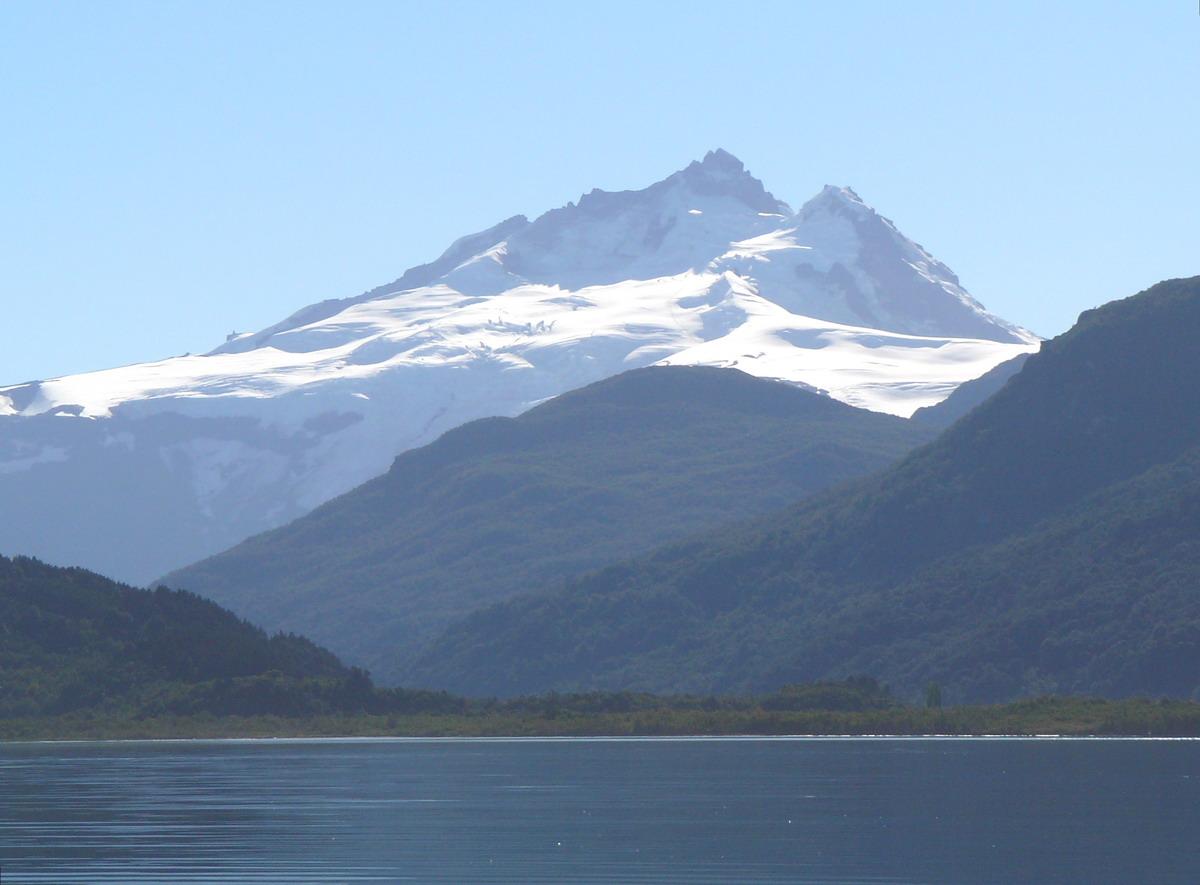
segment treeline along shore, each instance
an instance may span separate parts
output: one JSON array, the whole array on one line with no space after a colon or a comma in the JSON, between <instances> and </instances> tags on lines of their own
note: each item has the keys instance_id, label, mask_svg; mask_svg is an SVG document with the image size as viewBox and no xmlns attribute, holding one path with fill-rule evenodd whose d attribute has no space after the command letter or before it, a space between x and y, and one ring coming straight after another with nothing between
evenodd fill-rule
<instances>
[{"instance_id":1,"label":"treeline along shore","mask_svg":"<svg viewBox=\"0 0 1200 885\"><path fill-rule=\"evenodd\" d=\"M81 711L62 715L0 719L0 741L332 737L460 737L815 736L1060 735L1065 736L1200 737L1200 702L1141 698L1119 700L1049 696L993 705L930 706L898 703L868 678L844 682L793 686L763 697L658 696L628 693L553 694L510 700L470 700L437 693L409 693L375 689L359 708L292 714L218 713L207 709L188 713L154 713Z\"/></svg>"}]
</instances>

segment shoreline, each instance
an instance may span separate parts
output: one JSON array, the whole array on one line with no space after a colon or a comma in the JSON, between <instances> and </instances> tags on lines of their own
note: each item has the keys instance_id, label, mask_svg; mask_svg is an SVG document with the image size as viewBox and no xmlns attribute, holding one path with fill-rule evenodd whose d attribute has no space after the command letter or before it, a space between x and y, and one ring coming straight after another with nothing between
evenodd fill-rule
<instances>
[{"instance_id":1,"label":"shoreline","mask_svg":"<svg viewBox=\"0 0 1200 885\"><path fill-rule=\"evenodd\" d=\"M464 736L456 735L418 736L341 735L333 736L192 737L132 738L70 738L0 739L0 748L17 745L152 744L296 744L319 743L591 743L770 742L866 741L871 742L906 741L947 741L1052 742L1056 741L1125 742L1200 742L1199 735L1018 734L982 734L791 734L769 735L750 734L728 735L547 735L543 736L517 735Z\"/></svg>"},{"instance_id":2,"label":"shoreline","mask_svg":"<svg viewBox=\"0 0 1200 885\"><path fill-rule=\"evenodd\" d=\"M1070 697L1046 697L1001 704L936 708L893 706L853 710L805 709L781 710L753 706L712 710L663 703L630 710L601 710L563 707L523 710L486 708L463 712L368 713L348 712L298 716L268 715L237 716L205 713L141 715L120 711L85 711L57 716L0 718L0 743L159 740L391 740L639 740L903 738L947 739L1200 738L1200 703L1192 701L1136 699L1114 700Z\"/></svg>"}]
</instances>

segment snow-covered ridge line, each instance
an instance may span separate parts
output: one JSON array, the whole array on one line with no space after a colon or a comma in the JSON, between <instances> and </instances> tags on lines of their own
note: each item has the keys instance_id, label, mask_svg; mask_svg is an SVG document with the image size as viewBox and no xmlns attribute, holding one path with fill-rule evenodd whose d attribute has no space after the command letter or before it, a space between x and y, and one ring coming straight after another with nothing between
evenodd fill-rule
<instances>
[{"instance_id":1,"label":"snow-covered ridge line","mask_svg":"<svg viewBox=\"0 0 1200 885\"><path fill-rule=\"evenodd\" d=\"M654 363L726 366L819 389L853 405L903 415L939 401L958 384L1033 346L948 336L912 335L814 319L793 313L760 294L755 282L721 266L739 260L768 261L772 251L803 247L787 245L787 238L768 235L737 243L707 271L570 291L553 285L523 284L489 298L468 297L442 284L354 304L336 316L273 335L270 344L245 352L182 357L50 380L24 389L30 396L21 414L60 413L94 418L107 417L124 404L158 400L263 399L299 393L343 390L369 400L377 378L408 368L494 368L509 371L552 371L572 349L586 350L576 372L563 365L558 370L565 385L586 383L596 375ZM201 410L194 403L173 402L173 408L193 414Z\"/></svg>"}]
</instances>

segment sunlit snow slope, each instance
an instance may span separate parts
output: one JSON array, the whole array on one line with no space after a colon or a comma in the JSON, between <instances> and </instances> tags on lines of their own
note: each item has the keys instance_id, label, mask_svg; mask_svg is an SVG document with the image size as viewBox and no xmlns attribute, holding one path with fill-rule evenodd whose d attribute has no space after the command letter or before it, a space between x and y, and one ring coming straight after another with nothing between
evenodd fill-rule
<instances>
[{"instance_id":1,"label":"sunlit snow slope","mask_svg":"<svg viewBox=\"0 0 1200 885\"><path fill-rule=\"evenodd\" d=\"M126 580L145 581L290 519L386 469L394 455L479 416L516 414L540 400L626 370L656 363L725 366L814 388L853 405L904 416L943 399L958 385L1039 344L1035 336L986 312L961 286L954 274L845 188L828 187L793 214L726 152L717 151L651 187L635 192L594 191L531 222L520 215L453 244L442 257L360 297L316 304L259 333L237 337L213 352L0 389L0 550L91 567Z\"/></svg>"}]
</instances>

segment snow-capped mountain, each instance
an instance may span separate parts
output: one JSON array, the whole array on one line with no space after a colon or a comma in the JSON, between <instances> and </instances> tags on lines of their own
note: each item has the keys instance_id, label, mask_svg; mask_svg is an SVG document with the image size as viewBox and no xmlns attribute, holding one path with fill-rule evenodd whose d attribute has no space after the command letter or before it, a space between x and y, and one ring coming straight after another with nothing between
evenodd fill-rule
<instances>
[{"instance_id":1,"label":"snow-capped mountain","mask_svg":"<svg viewBox=\"0 0 1200 885\"><path fill-rule=\"evenodd\" d=\"M517 414L536 402L625 370L657 363L726 366L811 387L850 404L904 416L944 398L960 384L1039 344L1036 336L985 311L960 285L954 274L846 188L828 187L794 213L726 152L716 151L643 191L596 192L530 221L520 215L457 241L440 257L365 295L315 304L260 332L236 337L212 352L0 389L0 549L93 568L127 580L145 581L294 517L386 469L395 455L476 417Z\"/></svg>"}]
</instances>

